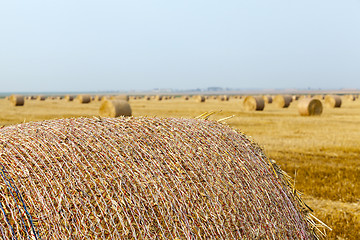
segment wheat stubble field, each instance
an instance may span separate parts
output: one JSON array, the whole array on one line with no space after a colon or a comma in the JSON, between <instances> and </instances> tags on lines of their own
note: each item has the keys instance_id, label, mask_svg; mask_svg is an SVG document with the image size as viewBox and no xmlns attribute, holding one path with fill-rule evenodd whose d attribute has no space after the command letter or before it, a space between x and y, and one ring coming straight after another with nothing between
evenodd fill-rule
<instances>
[{"instance_id":1,"label":"wheat stubble field","mask_svg":"<svg viewBox=\"0 0 360 240\"><path fill-rule=\"evenodd\" d=\"M294 179L296 189L303 194L305 201L314 211L314 215L326 223L333 231L328 231L328 239L360 239L360 233L360 130L360 100L351 101L343 99L341 108L324 108L322 115L310 117L302 117L298 113L296 100L288 108L282 109L268 103L263 111L251 112L245 111L242 105L242 100L233 98L228 101L209 99L204 102L199 102L191 98L186 101L180 98L159 101L141 99L137 100L130 99L133 116L148 116L193 118L205 112L213 111L218 112L211 116L209 120L215 120L234 115L234 117L224 122L249 136L263 148L267 156L273 160ZM15 107L10 104L8 100L0 99L0 125L6 126L19 123L49 119L64 118L83 116L98 116L101 102L96 101L86 104L81 104L75 101L53 100L48 99L44 101L26 100L24 106Z\"/></svg>"}]
</instances>

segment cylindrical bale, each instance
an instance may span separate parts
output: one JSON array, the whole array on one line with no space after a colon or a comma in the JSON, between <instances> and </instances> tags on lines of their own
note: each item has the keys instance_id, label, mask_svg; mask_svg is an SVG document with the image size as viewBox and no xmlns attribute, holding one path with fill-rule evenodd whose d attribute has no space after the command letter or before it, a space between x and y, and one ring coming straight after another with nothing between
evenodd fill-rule
<instances>
[{"instance_id":1,"label":"cylindrical bale","mask_svg":"<svg viewBox=\"0 0 360 240\"><path fill-rule=\"evenodd\" d=\"M266 105L266 103L270 104L274 101L273 100L272 96L266 95L267 96L263 96L263 99L265 103Z\"/></svg>"},{"instance_id":2,"label":"cylindrical bale","mask_svg":"<svg viewBox=\"0 0 360 240\"><path fill-rule=\"evenodd\" d=\"M3 239L37 239L260 239L318 239L315 222L307 219L312 219L308 209L290 183L285 173L267 157L260 147L240 132L218 122L198 119L156 118L133 117L107 118L70 118L27 123L0 128L1 161L0 180L0 228Z\"/></svg>"},{"instance_id":3,"label":"cylindrical bale","mask_svg":"<svg viewBox=\"0 0 360 240\"><path fill-rule=\"evenodd\" d=\"M311 98L303 98L305 99L301 99L298 103L298 110L300 115L303 116L308 116L321 115L323 110L323 107L321 102L319 99Z\"/></svg>"},{"instance_id":4,"label":"cylindrical bale","mask_svg":"<svg viewBox=\"0 0 360 240\"><path fill-rule=\"evenodd\" d=\"M345 95L344 98L345 99L348 101L355 101L356 99L354 95L350 94L349 95Z\"/></svg>"},{"instance_id":5,"label":"cylindrical bale","mask_svg":"<svg viewBox=\"0 0 360 240\"><path fill-rule=\"evenodd\" d=\"M40 101L45 101L46 97L42 95L38 95L40 96L37 96L37 100Z\"/></svg>"},{"instance_id":6,"label":"cylindrical bale","mask_svg":"<svg viewBox=\"0 0 360 240\"><path fill-rule=\"evenodd\" d=\"M78 102L82 104L86 104L91 102L91 96L86 94L81 94L76 97L76 98Z\"/></svg>"},{"instance_id":7,"label":"cylindrical bale","mask_svg":"<svg viewBox=\"0 0 360 240\"><path fill-rule=\"evenodd\" d=\"M159 95L156 95L155 98L155 100L160 101L163 99L163 96Z\"/></svg>"},{"instance_id":8,"label":"cylindrical bale","mask_svg":"<svg viewBox=\"0 0 360 240\"><path fill-rule=\"evenodd\" d=\"M340 97L341 96L335 95L326 95L324 101L325 99L325 105L331 108L340 108L342 103L342 101Z\"/></svg>"},{"instance_id":9,"label":"cylindrical bale","mask_svg":"<svg viewBox=\"0 0 360 240\"><path fill-rule=\"evenodd\" d=\"M23 106L25 102L25 97L22 95L11 95L9 99L11 104L14 106Z\"/></svg>"},{"instance_id":10,"label":"cylindrical bale","mask_svg":"<svg viewBox=\"0 0 360 240\"><path fill-rule=\"evenodd\" d=\"M132 114L131 106L130 105L127 101L123 100L105 100L107 101L103 101L100 107L99 112L100 116L105 117L112 117L127 116L131 116Z\"/></svg>"},{"instance_id":11,"label":"cylindrical bale","mask_svg":"<svg viewBox=\"0 0 360 240\"><path fill-rule=\"evenodd\" d=\"M244 99L243 103L243 107L244 105L245 110L250 111L261 111L263 110L265 106L265 102L263 98L264 97L258 96L248 96Z\"/></svg>"},{"instance_id":12,"label":"cylindrical bale","mask_svg":"<svg viewBox=\"0 0 360 240\"><path fill-rule=\"evenodd\" d=\"M218 101L229 101L229 96L227 95L220 95L218 99L220 100Z\"/></svg>"},{"instance_id":13,"label":"cylindrical bale","mask_svg":"<svg viewBox=\"0 0 360 240\"><path fill-rule=\"evenodd\" d=\"M274 104L279 107L281 108L285 108L289 107L292 100L292 97L289 95L276 95L273 99L273 104Z\"/></svg>"},{"instance_id":14,"label":"cylindrical bale","mask_svg":"<svg viewBox=\"0 0 360 240\"><path fill-rule=\"evenodd\" d=\"M111 95L110 100L120 100L129 101L129 97L130 96L126 95L122 94L124 95L118 95L112 96Z\"/></svg>"},{"instance_id":15,"label":"cylindrical bale","mask_svg":"<svg viewBox=\"0 0 360 240\"><path fill-rule=\"evenodd\" d=\"M67 101L73 101L74 100L74 96L72 95L67 95L63 98Z\"/></svg>"},{"instance_id":16,"label":"cylindrical bale","mask_svg":"<svg viewBox=\"0 0 360 240\"><path fill-rule=\"evenodd\" d=\"M189 96L182 96L182 99L187 101L188 99L189 101Z\"/></svg>"},{"instance_id":17,"label":"cylindrical bale","mask_svg":"<svg viewBox=\"0 0 360 240\"><path fill-rule=\"evenodd\" d=\"M205 96L200 95L196 97L196 101L199 102L205 102L206 101Z\"/></svg>"},{"instance_id":18,"label":"cylindrical bale","mask_svg":"<svg viewBox=\"0 0 360 240\"><path fill-rule=\"evenodd\" d=\"M94 101L101 101L102 100L104 96L102 95L95 95L94 97Z\"/></svg>"},{"instance_id":19,"label":"cylindrical bale","mask_svg":"<svg viewBox=\"0 0 360 240\"><path fill-rule=\"evenodd\" d=\"M291 98L292 96L292 101L296 101L299 100L300 96L298 95L292 95Z\"/></svg>"},{"instance_id":20,"label":"cylindrical bale","mask_svg":"<svg viewBox=\"0 0 360 240\"><path fill-rule=\"evenodd\" d=\"M315 95L311 98L315 99L322 100L324 99L324 96L322 95Z\"/></svg>"},{"instance_id":21,"label":"cylindrical bale","mask_svg":"<svg viewBox=\"0 0 360 240\"><path fill-rule=\"evenodd\" d=\"M150 99L151 101L151 96L145 96L145 100L149 101Z\"/></svg>"}]
</instances>

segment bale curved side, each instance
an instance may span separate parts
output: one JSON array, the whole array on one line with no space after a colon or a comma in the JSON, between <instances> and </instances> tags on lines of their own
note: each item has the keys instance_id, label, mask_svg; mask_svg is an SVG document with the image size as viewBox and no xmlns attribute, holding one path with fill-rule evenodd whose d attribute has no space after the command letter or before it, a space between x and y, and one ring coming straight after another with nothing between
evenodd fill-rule
<instances>
[{"instance_id":1,"label":"bale curved side","mask_svg":"<svg viewBox=\"0 0 360 240\"><path fill-rule=\"evenodd\" d=\"M266 95L267 96L263 96L264 102L267 103L271 104L273 101L273 100L272 96Z\"/></svg>"},{"instance_id":2,"label":"bale curved side","mask_svg":"<svg viewBox=\"0 0 360 240\"><path fill-rule=\"evenodd\" d=\"M113 118L121 116L131 116L132 114L131 106L130 105L127 101L121 100L105 100L107 101L103 101L99 109L99 112L100 116L105 117L111 117Z\"/></svg>"},{"instance_id":3,"label":"bale curved side","mask_svg":"<svg viewBox=\"0 0 360 240\"><path fill-rule=\"evenodd\" d=\"M335 95L326 95L324 100L325 100L326 107L327 106L331 108L340 108L342 103L342 101L340 97L341 96Z\"/></svg>"},{"instance_id":4,"label":"bale curved side","mask_svg":"<svg viewBox=\"0 0 360 240\"><path fill-rule=\"evenodd\" d=\"M224 125L211 121L191 119L131 118L77 118L25 123L0 129L0 201L1 205L0 228L5 239L157 239L256 239L260 237L266 239L312 239L316 237L312 227L306 219L310 217L305 207L276 166L272 164L259 147L242 134Z\"/></svg>"},{"instance_id":5,"label":"bale curved side","mask_svg":"<svg viewBox=\"0 0 360 240\"><path fill-rule=\"evenodd\" d=\"M323 107L321 102L319 99L311 98L303 98L305 99L301 99L298 103L298 110L300 115L303 116L308 116L321 115L323 110Z\"/></svg>"},{"instance_id":6,"label":"bale curved side","mask_svg":"<svg viewBox=\"0 0 360 240\"><path fill-rule=\"evenodd\" d=\"M256 96L247 96L244 100L243 105L245 109L245 110L250 111L261 111L263 110L265 106L265 102L263 98L264 97Z\"/></svg>"},{"instance_id":7,"label":"bale curved side","mask_svg":"<svg viewBox=\"0 0 360 240\"><path fill-rule=\"evenodd\" d=\"M76 99L79 103L84 104L90 103L91 101L91 96L86 94L81 94L77 96Z\"/></svg>"},{"instance_id":8,"label":"bale curved side","mask_svg":"<svg viewBox=\"0 0 360 240\"><path fill-rule=\"evenodd\" d=\"M14 106L23 106L25 102L25 97L22 95L11 95L9 99L11 104Z\"/></svg>"},{"instance_id":9,"label":"bale curved side","mask_svg":"<svg viewBox=\"0 0 360 240\"><path fill-rule=\"evenodd\" d=\"M205 96L199 95L200 96L196 96L196 101L199 102L205 102L206 101Z\"/></svg>"},{"instance_id":10,"label":"bale curved side","mask_svg":"<svg viewBox=\"0 0 360 240\"><path fill-rule=\"evenodd\" d=\"M291 102L292 102L292 97L289 95L276 95L273 100L273 103L277 106L281 108L285 108L289 107Z\"/></svg>"},{"instance_id":11,"label":"bale curved side","mask_svg":"<svg viewBox=\"0 0 360 240\"><path fill-rule=\"evenodd\" d=\"M37 100L40 101L45 101L46 97L42 95L38 95L40 96L37 96Z\"/></svg>"}]
</instances>

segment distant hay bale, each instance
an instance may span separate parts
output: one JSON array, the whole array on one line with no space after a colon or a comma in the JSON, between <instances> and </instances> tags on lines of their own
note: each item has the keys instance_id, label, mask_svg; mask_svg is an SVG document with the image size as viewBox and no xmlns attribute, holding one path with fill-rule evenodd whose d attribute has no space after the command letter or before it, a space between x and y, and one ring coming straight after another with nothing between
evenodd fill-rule
<instances>
[{"instance_id":1,"label":"distant hay bale","mask_svg":"<svg viewBox=\"0 0 360 240\"><path fill-rule=\"evenodd\" d=\"M123 100L105 100L107 101L103 101L100 107L99 112L100 116L105 117L113 117L126 116L130 116L132 115L132 111L130 105L127 101Z\"/></svg>"},{"instance_id":2,"label":"distant hay bale","mask_svg":"<svg viewBox=\"0 0 360 240\"><path fill-rule=\"evenodd\" d=\"M349 95L345 95L344 98L345 100L350 101L355 101L356 99L356 97L354 95L350 94Z\"/></svg>"},{"instance_id":3,"label":"distant hay bale","mask_svg":"<svg viewBox=\"0 0 360 240\"><path fill-rule=\"evenodd\" d=\"M266 95L267 96L263 96L263 99L265 103L271 104L273 101L273 100L272 96Z\"/></svg>"},{"instance_id":4,"label":"distant hay bale","mask_svg":"<svg viewBox=\"0 0 360 240\"><path fill-rule=\"evenodd\" d=\"M324 96L322 95L315 95L312 97L313 99L324 100Z\"/></svg>"},{"instance_id":5,"label":"distant hay bale","mask_svg":"<svg viewBox=\"0 0 360 240\"><path fill-rule=\"evenodd\" d=\"M105 97L102 95L95 95L94 97L94 101L103 101L101 100Z\"/></svg>"},{"instance_id":6,"label":"distant hay bale","mask_svg":"<svg viewBox=\"0 0 360 240\"><path fill-rule=\"evenodd\" d=\"M227 95L222 95L218 97L219 101L229 101L229 96Z\"/></svg>"},{"instance_id":7,"label":"distant hay bale","mask_svg":"<svg viewBox=\"0 0 360 240\"><path fill-rule=\"evenodd\" d=\"M205 102L206 101L205 96L200 95L196 97L196 101L199 102Z\"/></svg>"},{"instance_id":8,"label":"distant hay bale","mask_svg":"<svg viewBox=\"0 0 360 240\"><path fill-rule=\"evenodd\" d=\"M292 96L292 101L296 101L299 100L300 96L298 95L292 95L291 98Z\"/></svg>"},{"instance_id":9,"label":"distant hay bale","mask_svg":"<svg viewBox=\"0 0 360 240\"><path fill-rule=\"evenodd\" d=\"M342 103L342 101L340 97L341 96L335 95L326 95L324 101L325 99L325 105L331 108L340 108Z\"/></svg>"},{"instance_id":10,"label":"distant hay bale","mask_svg":"<svg viewBox=\"0 0 360 240\"><path fill-rule=\"evenodd\" d=\"M323 107L321 102L319 99L311 98L303 98L305 99L301 99L298 103L298 110L300 115L303 116L308 116L321 115L323 110Z\"/></svg>"},{"instance_id":11,"label":"distant hay bale","mask_svg":"<svg viewBox=\"0 0 360 240\"><path fill-rule=\"evenodd\" d=\"M114 95L116 96L112 96L111 95L110 100L120 100L129 101L129 96L127 95Z\"/></svg>"},{"instance_id":12,"label":"distant hay bale","mask_svg":"<svg viewBox=\"0 0 360 240\"><path fill-rule=\"evenodd\" d=\"M45 101L46 97L42 95L38 95L40 96L37 96L37 100L40 101Z\"/></svg>"},{"instance_id":13,"label":"distant hay bale","mask_svg":"<svg viewBox=\"0 0 360 240\"><path fill-rule=\"evenodd\" d=\"M154 99L158 101L161 101L163 98L164 97L160 95L156 95Z\"/></svg>"},{"instance_id":14,"label":"distant hay bale","mask_svg":"<svg viewBox=\"0 0 360 240\"><path fill-rule=\"evenodd\" d=\"M12 95L9 97L10 103L14 106L23 106L25 102L25 97L22 95Z\"/></svg>"},{"instance_id":15,"label":"distant hay bale","mask_svg":"<svg viewBox=\"0 0 360 240\"><path fill-rule=\"evenodd\" d=\"M264 97L258 96L248 96L244 99L243 103L243 107L244 105L245 110L250 111L261 111L263 110L265 106L265 102L263 98Z\"/></svg>"},{"instance_id":16,"label":"distant hay bale","mask_svg":"<svg viewBox=\"0 0 360 240\"><path fill-rule=\"evenodd\" d=\"M189 96L182 96L182 99L187 101L188 99L189 101Z\"/></svg>"},{"instance_id":17,"label":"distant hay bale","mask_svg":"<svg viewBox=\"0 0 360 240\"><path fill-rule=\"evenodd\" d=\"M292 100L292 97L289 95L276 95L273 99L273 104L274 104L279 107L281 108L285 108L289 107Z\"/></svg>"},{"instance_id":18,"label":"distant hay bale","mask_svg":"<svg viewBox=\"0 0 360 240\"><path fill-rule=\"evenodd\" d=\"M283 171L267 157L258 145L249 140L247 136L225 125L212 121L191 119L159 118L70 118L20 124L0 129L1 176L0 181L0 229L3 239L318 239L314 219Z\"/></svg>"},{"instance_id":19,"label":"distant hay bale","mask_svg":"<svg viewBox=\"0 0 360 240\"><path fill-rule=\"evenodd\" d=\"M73 101L74 100L74 96L72 95L67 95L63 98L67 101Z\"/></svg>"},{"instance_id":20,"label":"distant hay bale","mask_svg":"<svg viewBox=\"0 0 360 240\"><path fill-rule=\"evenodd\" d=\"M150 99L151 101L151 96L145 96L145 100L149 101Z\"/></svg>"},{"instance_id":21,"label":"distant hay bale","mask_svg":"<svg viewBox=\"0 0 360 240\"><path fill-rule=\"evenodd\" d=\"M90 103L91 101L91 96L86 94L79 94L81 95L77 95L76 99L79 103L84 104Z\"/></svg>"}]
</instances>

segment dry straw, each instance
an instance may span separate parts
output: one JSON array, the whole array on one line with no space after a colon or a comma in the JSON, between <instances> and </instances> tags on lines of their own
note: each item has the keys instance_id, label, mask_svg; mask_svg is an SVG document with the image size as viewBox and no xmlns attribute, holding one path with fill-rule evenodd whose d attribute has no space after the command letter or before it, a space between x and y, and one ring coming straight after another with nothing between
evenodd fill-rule
<instances>
[{"instance_id":1,"label":"dry straw","mask_svg":"<svg viewBox=\"0 0 360 240\"><path fill-rule=\"evenodd\" d=\"M305 99L301 99L298 103L298 110L300 115L304 116L308 116L321 115L323 110L323 107L321 102L319 99L311 98L303 98Z\"/></svg>"},{"instance_id":2,"label":"dry straw","mask_svg":"<svg viewBox=\"0 0 360 240\"><path fill-rule=\"evenodd\" d=\"M37 100L40 101L45 101L46 97L41 95L39 95L38 97L37 95Z\"/></svg>"},{"instance_id":3,"label":"dry straw","mask_svg":"<svg viewBox=\"0 0 360 240\"><path fill-rule=\"evenodd\" d=\"M79 94L76 98L76 100L80 103L84 104L92 102L91 101L91 97L90 95L82 94L80 96Z\"/></svg>"},{"instance_id":4,"label":"dry straw","mask_svg":"<svg viewBox=\"0 0 360 240\"><path fill-rule=\"evenodd\" d=\"M129 101L129 96L127 95L114 95L116 96L112 96L111 95L110 100L120 100Z\"/></svg>"},{"instance_id":5,"label":"dry straw","mask_svg":"<svg viewBox=\"0 0 360 240\"><path fill-rule=\"evenodd\" d=\"M285 108L289 107L291 102L292 102L292 96L288 95L276 95L273 100L273 103L277 106L281 108Z\"/></svg>"},{"instance_id":6,"label":"dry straw","mask_svg":"<svg viewBox=\"0 0 360 240\"><path fill-rule=\"evenodd\" d=\"M199 102L205 102L206 100L205 96L199 95L200 96L196 96L196 101Z\"/></svg>"},{"instance_id":7,"label":"dry straw","mask_svg":"<svg viewBox=\"0 0 360 240\"><path fill-rule=\"evenodd\" d=\"M121 100L105 100L107 101L103 101L100 107L99 112L100 116L105 117L113 117L126 116L130 116L132 115L132 111L130 105L127 101Z\"/></svg>"},{"instance_id":8,"label":"dry straw","mask_svg":"<svg viewBox=\"0 0 360 240\"><path fill-rule=\"evenodd\" d=\"M92 118L62 119L28 123L7 127L0 130L0 209L0 230L3 238L8 239L314 239L319 232L309 211L289 181L287 175L266 157L260 147L249 140L245 135L217 122L198 119L131 118Z\"/></svg>"},{"instance_id":9,"label":"dry straw","mask_svg":"<svg viewBox=\"0 0 360 240\"><path fill-rule=\"evenodd\" d=\"M245 110L250 111L261 111L263 110L265 106L265 102L263 98L264 97L258 96L248 96L244 99L243 103L243 107L244 105Z\"/></svg>"},{"instance_id":10,"label":"dry straw","mask_svg":"<svg viewBox=\"0 0 360 240\"><path fill-rule=\"evenodd\" d=\"M268 96L263 96L263 99L265 103L267 103L271 104L273 101L273 100L272 96L266 95Z\"/></svg>"},{"instance_id":11,"label":"dry straw","mask_svg":"<svg viewBox=\"0 0 360 240\"><path fill-rule=\"evenodd\" d=\"M9 97L10 103L14 106L23 106L25 102L25 97L21 95L12 95Z\"/></svg>"},{"instance_id":12,"label":"dry straw","mask_svg":"<svg viewBox=\"0 0 360 240\"><path fill-rule=\"evenodd\" d=\"M325 105L331 108L340 108L342 103L342 101L340 97L341 96L335 95L326 95L324 101L325 99Z\"/></svg>"}]
</instances>

